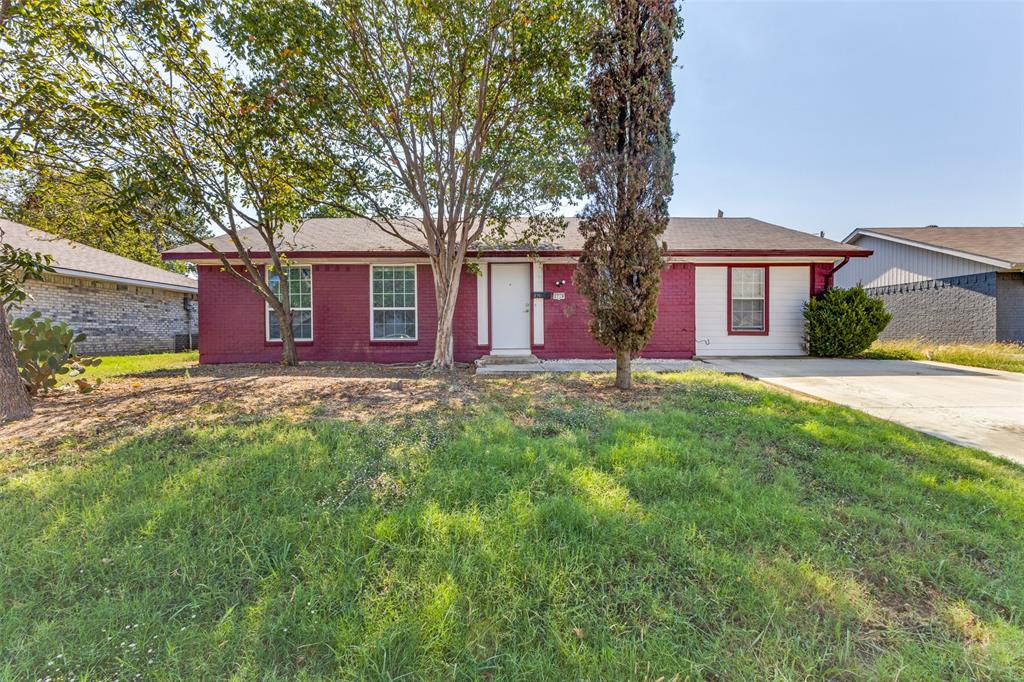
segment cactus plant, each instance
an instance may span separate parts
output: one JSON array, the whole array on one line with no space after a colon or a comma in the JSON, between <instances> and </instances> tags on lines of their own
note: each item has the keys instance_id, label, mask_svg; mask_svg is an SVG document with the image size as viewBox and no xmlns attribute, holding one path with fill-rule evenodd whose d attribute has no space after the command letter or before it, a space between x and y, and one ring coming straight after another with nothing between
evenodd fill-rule
<instances>
[{"instance_id":1,"label":"cactus plant","mask_svg":"<svg viewBox=\"0 0 1024 682\"><path fill-rule=\"evenodd\" d=\"M65 322L57 323L42 317L37 310L26 317L13 320L10 327L20 374L30 394L37 395L55 387L59 376L71 373L74 378L73 382L81 392L88 393L98 386L101 381L91 381L81 376L88 367L100 364L101 359L77 354L74 346L86 338L84 334L76 334Z\"/></svg>"}]
</instances>

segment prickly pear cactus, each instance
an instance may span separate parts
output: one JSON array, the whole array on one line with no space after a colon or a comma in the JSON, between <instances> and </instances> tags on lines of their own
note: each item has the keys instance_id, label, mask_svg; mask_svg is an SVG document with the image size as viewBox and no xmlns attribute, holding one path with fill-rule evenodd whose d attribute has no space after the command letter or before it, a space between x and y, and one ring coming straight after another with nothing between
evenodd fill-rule
<instances>
[{"instance_id":1,"label":"prickly pear cactus","mask_svg":"<svg viewBox=\"0 0 1024 682\"><path fill-rule=\"evenodd\" d=\"M99 358L77 355L74 345L86 338L84 334L77 334L65 323L56 323L41 317L39 312L34 312L28 316L13 320L10 326L20 374L29 392L33 395L48 391L57 385L58 376L71 374L75 384L81 392L88 393L101 383L98 379L94 382L81 377L88 367L100 364Z\"/></svg>"}]
</instances>

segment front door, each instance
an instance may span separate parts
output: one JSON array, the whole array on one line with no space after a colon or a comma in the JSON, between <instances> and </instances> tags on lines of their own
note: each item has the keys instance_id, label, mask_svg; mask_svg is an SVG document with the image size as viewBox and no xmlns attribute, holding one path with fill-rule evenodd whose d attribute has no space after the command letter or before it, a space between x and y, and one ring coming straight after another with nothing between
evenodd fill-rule
<instances>
[{"instance_id":1,"label":"front door","mask_svg":"<svg viewBox=\"0 0 1024 682\"><path fill-rule=\"evenodd\" d=\"M491 309L492 354L530 354L531 267L529 263L516 263L514 264L490 264L491 286Z\"/></svg>"}]
</instances>

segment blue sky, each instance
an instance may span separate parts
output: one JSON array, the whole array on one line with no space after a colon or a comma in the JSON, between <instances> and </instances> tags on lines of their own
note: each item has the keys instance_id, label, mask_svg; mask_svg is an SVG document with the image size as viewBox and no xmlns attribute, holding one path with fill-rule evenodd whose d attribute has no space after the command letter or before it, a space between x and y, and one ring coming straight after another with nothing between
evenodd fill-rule
<instances>
[{"instance_id":1,"label":"blue sky","mask_svg":"<svg viewBox=\"0 0 1024 682\"><path fill-rule=\"evenodd\" d=\"M831 238L841 238L855 227L869 225L1024 225L1024 2L796 2L688 0L682 7L686 33L676 46L678 62L673 128L677 134L675 190L670 213L676 216L708 216L720 209L733 216L752 216L810 232L824 230Z\"/></svg>"}]
</instances>

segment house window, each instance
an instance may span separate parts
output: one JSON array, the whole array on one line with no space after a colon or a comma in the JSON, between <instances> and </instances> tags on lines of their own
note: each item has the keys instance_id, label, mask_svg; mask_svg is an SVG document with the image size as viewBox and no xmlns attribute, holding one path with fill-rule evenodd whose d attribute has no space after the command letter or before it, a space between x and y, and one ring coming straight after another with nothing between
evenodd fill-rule
<instances>
[{"instance_id":1,"label":"house window","mask_svg":"<svg viewBox=\"0 0 1024 682\"><path fill-rule=\"evenodd\" d=\"M742 333L757 333L766 331L766 267L731 267L730 272L730 331Z\"/></svg>"},{"instance_id":2,"label":"house window","mask_svg":"<svg viewBox=\"0 0 1024 682\"><path fill-rule=\"evenodd\" d=\"M415 265L387 266L378 266L371 266L371 309L372 313L371 340L417 340L417 289Z\"/></svg>"},{"instance_id":3,"label":"house window","mask_svg":"<svg viewBox=\"0 0 1024 682\"><path fill-rule=\"evenodd\" d=\"M298 341L309 341L313 339L312 307L311 266L295 266L285 268L288 282L288 293L292 319L293 338ZM281 337L279 319L268 303L266 307L267 323L267 340L272 341L280 341ZM274 294L280 301L282 296L280 276L277 272L271 271L267 275L267 283Z\"/></svg>"}]
</instances>

